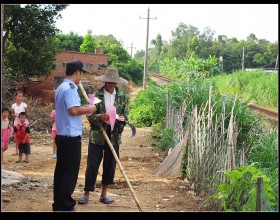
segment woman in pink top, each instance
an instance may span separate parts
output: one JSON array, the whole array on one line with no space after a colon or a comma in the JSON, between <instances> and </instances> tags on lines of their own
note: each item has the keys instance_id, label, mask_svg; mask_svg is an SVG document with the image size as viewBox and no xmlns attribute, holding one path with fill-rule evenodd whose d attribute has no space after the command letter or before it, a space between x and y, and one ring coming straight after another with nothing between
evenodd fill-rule
<instances>
[{"instance_id":1,"label":"woman in pink top","mask_svg":"<svg viewBox=\"0 0 280 220\"><path fill-rule=\"evenodd\" d=\"M8 149L9 141L9 136L13 134L13 127L10 125L8 117L10 113L9 109L5 107L3 107L2 110L1 130L2 130L1 134L2 140L2 164L6 164L5 163L3 159L3 155L5 150L6 151Z\"/></svg>"},{"instance_id":2,"label":"woman in pink top","mask_svg":"<svg viewBox=\"0 0 280 220\"><path fill-rule=\"evenodd\" d=\"M26 113L28 117L30 113L26 103L22 102L23 98L23 92L19 90L19 91L16 92L14 96L16 101L17 102L13 104L11 108L12 116L14 120L14 128L19 122L19 118L18 116L20 112L26 112ZM18 155L18 144L16 140L15 139L16 145L16 150L13 156ZM25 123L27 127L29 123L27 119L26 119Z\"/></svg>"},{"instance_id":3,"label":"woman in pink top","mask_svg":"<svg viewBox=\"0 0 280 220\"><path fill-rule=\"evenodd\" d=\"M52 158L55 159L57 158L56 149L55 136L56 138L56 130L55 117L56 113L54 108L51 112L50 117L51 117L52 127L52 142L53 154Z\"/></svg>"}]
</instances>

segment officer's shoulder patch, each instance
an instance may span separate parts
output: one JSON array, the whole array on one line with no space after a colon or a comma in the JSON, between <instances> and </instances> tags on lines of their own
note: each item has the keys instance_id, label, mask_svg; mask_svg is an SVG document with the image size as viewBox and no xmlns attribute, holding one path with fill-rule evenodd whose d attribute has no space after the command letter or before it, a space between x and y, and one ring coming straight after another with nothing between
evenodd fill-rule
<instances>
[{"instance_id":1,"label":"officer's shoulder patch","mask_svg":"<svg viewBox=\"0 0 280 220\"><path fill-rule=\"evenodd\" d=\"M73 83L69 83L69 84L72 89L75 88L75 87Z\"/></svg>"}]
</instances>

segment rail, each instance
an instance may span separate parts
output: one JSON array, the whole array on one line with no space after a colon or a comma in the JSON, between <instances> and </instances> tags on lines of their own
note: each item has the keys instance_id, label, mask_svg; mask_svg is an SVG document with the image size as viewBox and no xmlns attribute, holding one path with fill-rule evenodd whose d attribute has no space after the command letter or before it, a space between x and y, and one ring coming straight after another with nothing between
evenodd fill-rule
<instances>
[{"instance_id":1,"label":"rail","mask_svg":"<svg viewBox=\"0 0 280 220\"><path fill-rule=\"evenodd\" d=\"M153 73L149 73L150 76L153 77L157 78L166 82L179 82L179 81L165 76L158 74Z\"/></svg>"},{"instance_id":2,"label":"rail","mask_svg":"<svg viewBox=\"0 0 280 220\"><path fill-rule=\"evenodd\" d=\"M278 112L270 109L264 108L264 107L253 104L249 104L249 106L248 107L253 110L257 112L257 114L261 115L273 122L279 123L278 122Z\"/></svg>"}]
</instances>

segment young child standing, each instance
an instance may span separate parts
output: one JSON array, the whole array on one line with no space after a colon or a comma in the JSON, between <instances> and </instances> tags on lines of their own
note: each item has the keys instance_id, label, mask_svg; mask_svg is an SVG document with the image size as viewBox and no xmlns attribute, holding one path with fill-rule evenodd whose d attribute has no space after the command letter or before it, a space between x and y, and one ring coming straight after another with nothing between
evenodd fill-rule
<instances>
[{"instance_id":1,"label":"young child standing","mask_svg":"<svg viewBox=\"0 0 280 220\"><path fill-rule=\"evenodd\" d=\"M16 101L17 102L13 104L11 108L12 114L12 116L14 120L14 126L16 126L19 122L19 113L22 112L26 112L26 115L29 116L29 112L30 113L26 103L23 102L23 92L19 90L19 91L16 92L14 96ZM16 149L14 154L12 155L14 156L19 154L18 145L17 141L16 143ZM27 117L25 123L28 127L29 121L28 123Z\"/></svg>"},{"instance_id":2,"label":"young child standing","mask_svg":"<svg viewBox=\"0 0 280 220\"><path fill-rule=\"evenodd\" d=\"M19 122L14 128L14 136L16 141L19 145L18 144L19 156L19 160L15 162L17 163L21 163L22 162L22 158L23 152L25 155L25 159L23 162L29 163L28 157L30 153L31 155L30 142L30 130L27 124L26 125L26 120L27 116L26 112L20 112L18 118L19 116Z\"/></svg>"},{"instance_id":3,"label":"young child standing","mask_svg":"<svg viewBox=\"0 0 280 220\"><path fill-rule=\"evenodd\" d=\"M52 110L50 115L52 124L52 135L51 133L52 138L52 142L53 154L52 158L54 159L58 158L57 157L56 151L57 153L56 146L55 138L56 136L56 130L55 117L56 113L54 108L54 104L53 106L53 110Z\"/></svg>"},{"instance_id":4,"label":"young child standing","mask_svg":"<svg viewBox=\"0 0 280 220\"><path fill-rule=\"evenodd\" d=\"M9 136L12 135L13 131L13 127L11 126L9 122L9 118L8 118L10 113L9 109L7 107L3 107L5 108L2 108L2 114L1 127L2 131L1 135L2 139L2 164L6 164L5 163L3 159L3 158L4 150L5 152L8 148L9 142Z\"/></svg>"}]
</instances>

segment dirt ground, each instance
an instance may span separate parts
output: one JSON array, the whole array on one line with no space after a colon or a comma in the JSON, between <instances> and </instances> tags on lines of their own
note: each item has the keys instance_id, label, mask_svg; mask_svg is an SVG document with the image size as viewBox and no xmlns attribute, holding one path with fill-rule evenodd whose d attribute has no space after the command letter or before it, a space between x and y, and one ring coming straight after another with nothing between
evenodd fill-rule
<instances>
[{"instance_id":1,"label":"dirt ground","mask_svg":"<svg viewBox=\"0 0 280 220\"><path fill-rule=\"evenodd\" d=\"M77 204L75 208L77 212L138 212L142 211L147 212L198 212L207 211L211 210L202 204L203 199L195 195L189 183L179 178L168 178L154 175L154 171L164 159L163 155L151 146L149 135L151 128L137 128L137 132L135 136L130 139L130 127L126 126L122 135L122 143L120 147L120 161L127 177L134 191L136 197L140 205L140 209L136 204L128 185L118 166L117 166L115 178L115 184L110 186L107 192L109 197L115 201L112 204L106 205L99 202L99 198L101 190L101 182L102 166L100 168L95 192L91 193L89 203L84 205ZM53 177L56 159L52 159L52 151L51 138L50 134L46 133L42 135L31 135L31 154L29 163L16 163L18 156L11 156L15 149L15 144L11 142L9 148L4 154L4 159L7 163L2 165L2 169L18 172L26 177L21 183L6 186L2 185L2 212L52 212L53 194ZM82 140L82 156L78 180L75 190L72 197L77 200L83 196L87 155L88 135L89 128L86 120L84 120L84 134ZM137 91L132 92L132 99L137 95Z\"/></svg>"}]
</instances>

